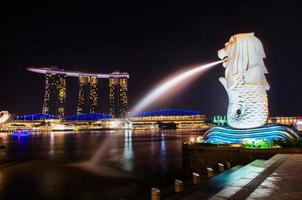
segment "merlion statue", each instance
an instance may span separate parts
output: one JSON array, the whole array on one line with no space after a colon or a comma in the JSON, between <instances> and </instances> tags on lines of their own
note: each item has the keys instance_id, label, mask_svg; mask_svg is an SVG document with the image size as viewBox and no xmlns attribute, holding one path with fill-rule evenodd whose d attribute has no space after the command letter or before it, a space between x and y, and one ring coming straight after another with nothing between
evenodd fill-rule
<instances>
[{"instance_id":1,"label":"merlion statue","mask_svg":"<svg viewBox=\"0 0 302 200\"><path fill-rule=\"evenodd\" d=\"M270 88L265 76L268 72L264 64L263 60L265 56L264 50L261 42L258 38L254 36L254 33L245 33L243 34L237 34L231 37L229 41L225 44L225 48L218 51L218 57L224 60L223 65L225 68L225 76L219 79L226 90L229 98L229 102L227 114L227 122L230 127L239 129L254 128L265 125L268 117L268 101L266 91Z\"/></svg>"},{"instance_id":2,"label":"merlion statue","mask_svg":"<svg viewBox=\"0 0 302 200\"><path fill-rule=\"evenodd\" d=\"M302 134L296 129L292 127L279 124L266 124L268 116L268 101L266 92L269 90L269 85L265 76L268 72L263 61L265 54L260 40L254 36L254 33L246 33L242 34L237 34L231 37L229 41L225 44L225 48L218 51L218 55L223 61L223 65L225 68L225 76L219 79L227 92L229 98L229 102L227 114L227 122L229 126L215 126L206 131L204 135L204 143L221 144L240 144L245 143L248 139L254 141L260 139L272 141L276 139L295 140L302 138Z\"/></svg>"}]
</instances>

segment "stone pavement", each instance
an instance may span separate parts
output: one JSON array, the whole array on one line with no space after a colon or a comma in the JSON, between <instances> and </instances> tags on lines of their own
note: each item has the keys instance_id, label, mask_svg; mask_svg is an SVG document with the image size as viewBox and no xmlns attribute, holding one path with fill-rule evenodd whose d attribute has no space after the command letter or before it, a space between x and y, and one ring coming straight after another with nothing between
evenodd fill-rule
<instances>
[{"instance_id":1,"label":"stone pavement","mask_svg":"<svg viewBox=\"0 0 302 200\"><path fill-rule=\"evenodd\" d=\"M261 199L262 200L288 200L297 199L301 200L302 198L302 154L293 154L277 169L259 186L248 196L247 200Z\"/></svg>"},{"instance_id":2,"label":"stone pavement","mask_svg":"<svg viewBox=\"0 0 302 200\"><path fill-rule=\"evenodd\" d=\"M289 155L285 154L279 154L263 163L263 165L258 168L255 168L251 171L245 176L241 178L236 182L229 185L213 196L210 200L217 200L234 199L239 200L243 199L252 200L265 200L302 199L302 154L293 154Z\"/></svg>"}]
</instances>

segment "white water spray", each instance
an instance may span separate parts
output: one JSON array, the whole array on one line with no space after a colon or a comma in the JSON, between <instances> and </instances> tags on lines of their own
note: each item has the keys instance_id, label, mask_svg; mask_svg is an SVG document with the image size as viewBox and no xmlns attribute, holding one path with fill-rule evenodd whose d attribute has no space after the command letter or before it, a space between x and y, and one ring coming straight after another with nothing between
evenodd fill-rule
<instances>
[{"instance_id":1,"label":"white water spray","mask_svg":"<svg viewBox=\"0 0 302 200\"><path fill-rule=\"evenodd\" d=\"M98 175L100 176L113 177L121 177L128 178L135 177L131 174L121 169L112 167L113 166L106 165L106 163L104 163L104 158L106 154L112 143L112 138L110 137L106 137L102 143L101 143L96 151L93 155L88 161L72 164L70 166L78 167L85 170Z\"/></svg>"},{"instance_id":2,"label":"white water spray","mask_svg":"<svg viewBox=\"0 0 302 200\"><path fill-rule=\"evenodd\" d=\"M155 100L174 87L178 84L193 76L194 75L204 72L214 66L223 62L223 60L222 60L199 66L184 72L170 79L153 90L138 103L130 112L130 114L134 114L140 112L152 103L154 103Z\"/></svg>"}]
</instances>

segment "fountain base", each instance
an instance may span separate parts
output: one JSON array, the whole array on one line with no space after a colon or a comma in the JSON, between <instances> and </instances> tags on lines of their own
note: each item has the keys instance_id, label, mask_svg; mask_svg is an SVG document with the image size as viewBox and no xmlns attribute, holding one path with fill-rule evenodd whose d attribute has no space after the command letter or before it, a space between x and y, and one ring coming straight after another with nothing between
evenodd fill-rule
<instances>
[{"instance_id":1,"label":"fountain base","mask_svg":"<svg viewBox=\"0 0 302 200\"><path fill-rule=\"evenodd\" d=\"M269 140L280 139L286 139L293 140L302 137L301 133L293 127L284 125L276 124L266 125L261 127L248 129L235 129L230 127L226 127L218 126L212 128L207 131L204 136L205 143L218 144L240 144L247 140L252 139L265 139Z\"/></svg>"}]
</instances>

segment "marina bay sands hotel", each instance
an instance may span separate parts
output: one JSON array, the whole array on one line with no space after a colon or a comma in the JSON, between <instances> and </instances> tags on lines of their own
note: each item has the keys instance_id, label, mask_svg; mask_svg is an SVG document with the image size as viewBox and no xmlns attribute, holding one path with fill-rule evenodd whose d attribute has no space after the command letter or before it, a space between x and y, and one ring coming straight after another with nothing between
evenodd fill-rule
<instances>
[{"instance_id":1,"label":"marina bay sands hotel","mask_svg":"<svg viewBox=\"0 0 302 200\"><path fill-rule=\"evenodd\" d=\"M42 112L44 114L52 114L59 118L64 118L65 111L66 95L66 77L74 77L78 78L79 88L78 93L77 114L90 113L94 113L97 111L98 103L98 79L103 78L109 80L109 111L112 116L117 118L125 116L127 111L128 103L128 84L129 74L122 72L115 72L107 74L101 73L89 73L73 71L66 71L57 67L50 67L38 68L34 67L28 68L29 71L42 74L45 74L45 91Z\"/></svg>"}]
</instances>

